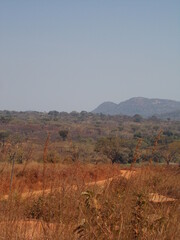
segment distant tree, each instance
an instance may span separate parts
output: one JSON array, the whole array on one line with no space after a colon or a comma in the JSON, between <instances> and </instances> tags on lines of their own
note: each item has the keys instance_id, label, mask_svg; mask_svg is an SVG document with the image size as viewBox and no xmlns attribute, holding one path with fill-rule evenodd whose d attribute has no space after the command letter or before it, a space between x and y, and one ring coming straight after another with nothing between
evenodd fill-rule
<instances>
[{"instance_id":1,"label":"distant tree","mask_svg":"<svg viewBox=\"0 0 180 240\"><path fill-rule=\"evenodd\" d=\"M59 115L61 117L68 117L70 115L66 112L60 112Z\"/></svg>"},{"instance_id":2,"label":"distant tree","mask_svg":"<svg viewBox=\"0 0 180 240\"><path fill-rule=\"evenodd\" d=\"M174 162L179 161L180 163L180 141L175 141L177 142L170 143L168 146L166 145L160 148L160 152L161 156L165 161L167 164L168 165L172 162Z\"/></svg>"},{"instance_id":3,"label":"distant tree","mask_svg":"<svg viewBox=\"0 0 180 240\"><path fill-rule=\"evenodd\" d=\"M129 143L125 142L121 139L115 137L111 137L109 138L103 138L98 140L95 147L95 151L103 154L110 159L112 163L127 163L128 161L128 155L130 150L129 145Z\"/></svg>"},{"instance_id":4,"label":"distant tree","mask_svg":"<svg viewBox=\"0 0 180 240\"><path fill-rule=\"evenodd\" d=\"M54 110L49 112L48 111L48 116L49 116L48 120L51 121L51 120L54 121L58 121L59 116L59 112Z\"/></svg>"},{"instance_id":5,"label":"distant tree","mask_svg":"<svg viewBox=\"0 0 180 240\"><path fill-rule=\"evenodd\" d=\"M49 111L48 114L49 116L56 117L59 115L59 112L54 110L55 111Z\"/></svg>"},{"instance_id":6,"label":"distant tree","mask_svg":"<svg viewBox=\"0 0 180 240\"><path fill-rule=\"evenodd\" d=\"M9 132L7 131L0 131L0 141L2 141L2 144L4 148L5 141L8 136L9 136Z\"/></svg>"},{"instance_id":7,"label":"distant tree","mask_svg":"<svg viewBox=\"0 0 180 240\"><path fill-rule=\"evenodd\" d=\"M133 121L136 122L142 122L143 118L141 115L137 114L136 113L133 117Z\"/></svg>"},{"instance_id":8,"label":"distant tree","mask_svg":"<svg viewBox=\"0 0 180 240\"><path fill-rule=\"evenodd\" d=\"M81 111L80 114L82 115L86 115L84 116L88 115L88 112L86 111Z\"/></svg>"},{"instance_id":9,"label":"distant tree","mask_svg":"<svg viewBox=\"0 0 180 240\"><path fill-rule=\"evenodd\" d=\"M59 134L63 141L65 141L67 138L68 134L68 130L61 130L60 129Z\"/></svg>"},{"instance_id":10,"label":"distant tree","mask_svg":"<svg viewBox=\"0 0 180 240\"><path fill-rule=\"evenodd\" d=\"M80 115L77 111L72 111L70 114L70 116L77 117Z\"/></svg>"},{"instance_id":11,"label":"distant tree","mask_svg":"<svg viewBox=\"0 0 180 240\"><path fill-rule=\"evenodd\" d=\"M0 123L3 124L8 124L12 119L13 118L9 115L7 116L1 116L0 119Z\"/></svg>"},{"instance_id":12,"label":"distant tree","mask_svg":"<svg viewBox=\"0 0 180 240\"><path fill-rule=\"evenodd\" d=\"M171 130L167 130L163 132L163 135L170 137L173 136L173 132L169 131Z\"/></svg>"},{"instance_id":13,"label":"distant tree","mask_svg":"<svg viewBox=\"0 0 180 240\"><path fill-rule=\"evenodd\" d=\"M134 138L142 138L142 136L141 132L138 132L134 133Z\"/></svg>"}]
</instances>

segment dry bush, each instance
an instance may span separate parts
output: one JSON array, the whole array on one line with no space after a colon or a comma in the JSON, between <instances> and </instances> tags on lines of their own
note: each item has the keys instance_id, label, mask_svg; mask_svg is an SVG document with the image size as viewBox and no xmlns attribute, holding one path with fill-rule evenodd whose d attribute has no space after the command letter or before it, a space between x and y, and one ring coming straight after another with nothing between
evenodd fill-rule
<instances>
[{"instance_id":1,"label":"dry bush","mask_svg":"<svg viewBox=\"0 0 180 240\"><path fill-rule=\"evenodd\" d=\"M46 188L50 188L48 192L42 191L35 195L36 189L42 189L42 165L29 165L22 175L17 173L21 172L21 166L15 167L15 176L13 185L14 190L7 200L1 196L0 207L0 239L64 239L62 240L77 239L90 240L97 239L104 240L108 239L112 240L127 239L179 239L179 188L180 184L179 171L178 167L150 166L146 166L136 169L134 174L127 178L121 174L119 165L83 165L79 163L67 165L48 164L45 173L45 182ZM150 201L149 194L158 193L168 197L173 197L176 201L155 203ZM10 169L5 171L1 177L2 181L0 187L3 188ZM26 189L29 190L32 186L32 194L25 196L21 193ZM21 189L20 181L25 181L26 187ZM112 178L105 182L98 182L98 180ZM94 180L94 183L88 184ZM35 186L39 183L38 187Z\"/></svg>"}]
</instances>

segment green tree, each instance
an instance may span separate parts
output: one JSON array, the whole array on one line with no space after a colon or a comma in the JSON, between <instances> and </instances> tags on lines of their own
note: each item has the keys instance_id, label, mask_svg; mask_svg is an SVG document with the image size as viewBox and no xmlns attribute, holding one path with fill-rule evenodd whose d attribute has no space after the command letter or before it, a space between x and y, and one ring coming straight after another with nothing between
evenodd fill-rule
<instances>
[{"instance_id":1,"label":"green tree","mask_svg":"<svg viewBox=\"0 0 180 240\"><path fill-rule=\"evenodd\" d=\"M60 129L59 134L63 141L65 141L67 138L68 134L68 130L61 130Z\"/></svg>"},{"instance_id":2,"label":"green tree","mask_svg":"<svg viewBox=\"0 0 180 240\"><path fill-rule=\"evenodd\" d=\"M128 161L128 157L131 150L131 142L115 137L111 137L107 138L103 138L98 140L95 147L95 151L103 154L110 159L112 163L127 163Z\"/></svg>"},{"instance_id":3,"label":"green tree","mask_svg":"<svg viewBox=\"0 0 180 240\"><path fill-rule=\"evenodd\" d=\"M168 166L171 162L180 162L180 141L176 141L174 142L167 145L169 146L165 145L160 148L160 154L163 159L164 159Z\"/></svg>"},{"instance_id":4,"label":"green tree","mask_svg":"<svg viewBox=\"0 0 180 240\"><path fill-rule=\"evenodd\" d=\"M143 117L141 115L137 114L136 113L133 117L133 121L136 122L140 123L141 122L143 121Z\"/></svg>"},{"instance_id":5,"label":"green tree","mask_svg":"<svg viewBox=\"0 0 180 240\"><path fill-rule=\"evenodd\" d=\"M8 139L9 133L8 131L7 131L0 131L0 141L2 141L2 145L4 148L5 141L7 137Z\"/></svg>"}]
</instances>

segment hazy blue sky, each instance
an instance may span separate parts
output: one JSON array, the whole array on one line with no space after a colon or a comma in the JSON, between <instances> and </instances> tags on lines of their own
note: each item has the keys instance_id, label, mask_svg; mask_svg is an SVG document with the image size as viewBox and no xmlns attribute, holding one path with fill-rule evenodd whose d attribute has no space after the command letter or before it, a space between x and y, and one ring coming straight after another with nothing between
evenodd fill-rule
<instances>
[{"instance_id":1,"label":"hazy blue sky","mask_svg":"<svg viewBox=\"0 0 180 240\"><path fill-rule=\"evenodd\" d=\"M17 110L34 110L47 111L55 109L59 111L85 110L90 111L104 101L113 101L118 103L131 97L137 96L165 98L180 100L180 0L170 0L63 0L0 0L0 109Z\"/></svg>"}]
</instances>

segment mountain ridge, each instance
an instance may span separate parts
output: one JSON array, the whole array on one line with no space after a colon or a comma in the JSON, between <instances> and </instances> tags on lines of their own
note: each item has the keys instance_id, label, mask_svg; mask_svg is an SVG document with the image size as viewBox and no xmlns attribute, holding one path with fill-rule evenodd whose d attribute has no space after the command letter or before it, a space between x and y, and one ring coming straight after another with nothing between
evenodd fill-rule
<instances>
[{"instance_id":1,"label":"mountain ridge","mask_svg":"<svg viewBox=\"0 0 180 240\"><path fill-rule=\"evenodd\" d=\"M179 112L180 110L180 101L171 100L167 99L152 98L138 97L134 97L122 102L118 104L111 102L105 102L101 104L95 109L91 112L94 113L101 113L107 115L122 115L133 116L136 114L138 114L144 117L150 117L154 115L156 116L167 115L172 112L172 113Z\"/></svg>"}]
</instances>

